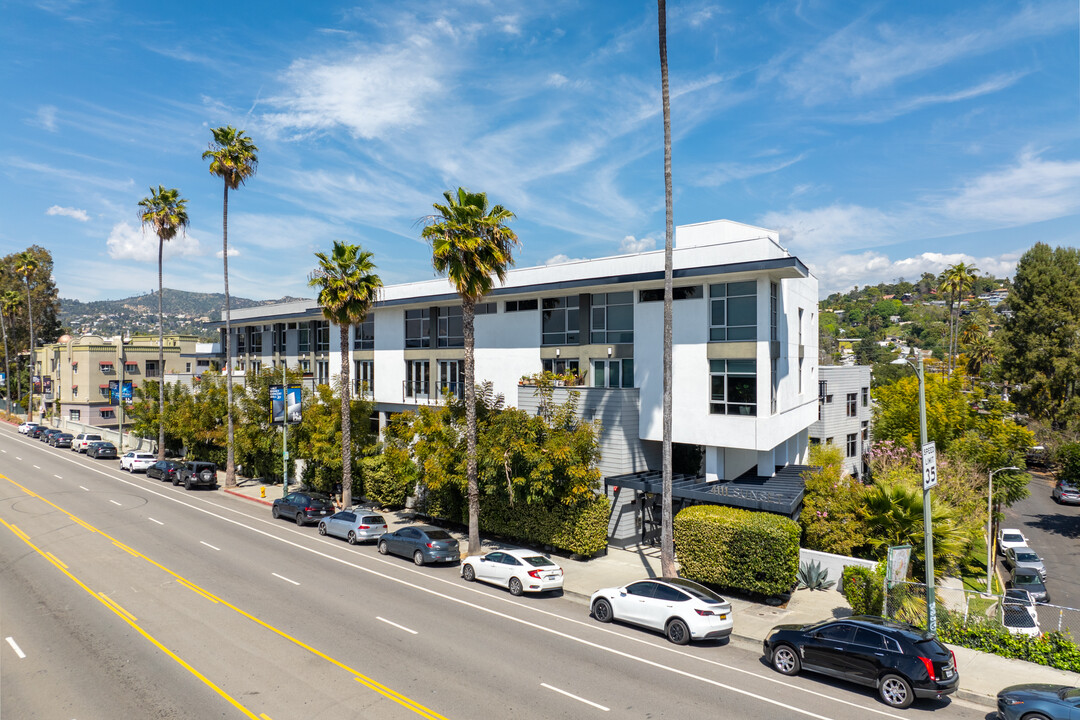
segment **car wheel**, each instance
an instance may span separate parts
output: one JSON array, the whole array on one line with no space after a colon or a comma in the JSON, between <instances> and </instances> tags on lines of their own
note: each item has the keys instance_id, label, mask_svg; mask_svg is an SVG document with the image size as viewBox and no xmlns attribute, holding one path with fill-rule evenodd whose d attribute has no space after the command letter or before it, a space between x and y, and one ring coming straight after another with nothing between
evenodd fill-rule
<instances>
[{"instance_id":1,"label":"car wheel","mask_svg":"<svg viewBox=\"0 0 1080 720\"><path fill-rule=\"evenodd\" d=\"M318 531L320 535L325 536L327 533L326 526L325 522L320 522L318 527Z\"/></svg>"},{"instance_id":2,"label":"car wheel","mask_svg":"<svg viewBox=\"0 0 1080 720\"><path fill-rule=\"evenodd\" d=\"M189 477L185 480L184 486L185 484L185 489L189 491L192 489L193 485L192 479L193 478Z\"/></svg>"},{"instance_id":3,"label":"car wheel","mask_svg":"<svg viewBox=\"0 0 1080 720\"><path fill-rule=\"evenodd\" d=\"M347 539L350 545L356 545L358 542L356 535L354 531L350 531L348 534Z\"/></svg>"},{"instance_id":4,"label":"car wheel","mask_svg":"<svg viewBox=\"0 0 1080 720\"><path fill-rule=\"evenodd\" d=\"M389 554L388 544L384 541L380 541L378 545L378 550L380 554L385 555Z\"/></svg>"},{"instance_id":5,"label":"car wheel","mask_svg":"<svg viewBox=\"0 0 1080 720\"><path fill-rule=\"evenodd\" d=\"M524 591L521 581L516 577L511 577L508 583L509 592L514 596L521 596Z\"/></svg>"},{"instance_id":6,"label":"car wheel","mask_svg":"<svg viewBox=\"0 0 1080 720\"><path fill-rule=\"evenodd\" d=\"M794 647L786 644L782 644L773 649L772 656L772 665L774 669L782 674L790 676L798 674L801 669L801 662L799 656Z\"/></svg>"},{"instance_id":7,"label":"car wheel","mask_svg":"<svg viewBox=\"0 0 1080 720\"><path fill-rule=\"evenodd\" d=\"M1040 713L1034 713L1023 716L1023 720L1051 720L1048 717Z\"/></svg>"},{"instance_id":8,"label":"car wheel","mask_svg":"<svg viewBox=\"0 0 1080 720\"><path fill-rule=\"evenodd\" d=\"M425 561L422 551L418 550L414 552L413 557L414 563L418 566L423 566Z\"/></svg>"},{"instance_id":9,"label":"car wheel","mask_svg":"<svg viewBox=\"0 0 1080 720\"><path fill-rule=\"evenodd\" d=\"M907 708L912 704L914 697L910 683L899 675L890 674L883 677L879 684L879 694L883 702L892 707L899 709Z\"/></svg>"},{"instance_id":10,"label":"car wheel","mask_svg":"<svg viewBox=\"0 0 1080 720\"><path fill-rule=\"evenodd\" d=\"M603 598L599 598L593 605L592 612L595 619L602 623L608 623L612 621L613 617L612 608L609 601Z\"/></svg>"},{"instance_id":11,"label":"car wheel","mask_svg":"<svg viewBox=\"0 0 1080 720\"><path fill-rule=\"evenodd\" d=\"M208 484L212 482L214 476L212 472L208 470L203 470L200 474L200 478L203 483Z\"/></svg>"},{"instance_id":12,"label":"car wheel","mask_svg":"<svg viewBox=\"0 0 1080 720\"><path fill-rule=\"evenodd\" d=\"M172 483L174 486L178 486L180 481L179 474L175 474L172 479Z\"/></svg>"},{"instance_id":13,"label":"car wheel","mask_svg":"<svg viewBox=\"0 0 1080 720\"><path fill-rule=\"evenodd\" d=\"M294 515L294 521L297 526L304 526L304 520L301 514L298 510Z\"/></svg>"},{"instance_id":14,"label":"car wheel","mask_svg":"<svg viewBox=\"0 0 1080 720\"><path fill-rule=\"evenodd\" d=\"M276 506L276 505L272 507L272 516L275 520L280 518L280 514L278 506Z\"/></svg>"},{"instance_id":15,"label":"car wheel","mask_svg":"<svg viewBox=\"0 0 1080 720\"><path fill-rule=\"evenodd\" d=\"M678 618L675 618L669 621L665 629L665 633L669 641L677 645L685 645L689 643L690 639L690 634L689 629L684 621Z\"/></svg>"},{"instance_id":16,"label":"car wheel","mask_svg":"<svg viewBox=\"0 0 1080 720\"><path fill-rule=\"evenodd\" d=\"M462 577L466 582L471 582L475 581L475 571L471 564L465 564L462 569Z\"/></svg>"}]
</instances>

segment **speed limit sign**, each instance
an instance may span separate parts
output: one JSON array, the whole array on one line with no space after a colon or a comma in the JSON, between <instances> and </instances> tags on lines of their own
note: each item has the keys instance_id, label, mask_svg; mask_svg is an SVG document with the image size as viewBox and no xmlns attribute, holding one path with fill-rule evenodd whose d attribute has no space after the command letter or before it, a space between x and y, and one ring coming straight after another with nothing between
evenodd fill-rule
<instances>
[{"instance_id":1,"label":"speed limit sign","mask_svg":"<svg viewBox=\"0 0 1080 720\"><path fill-rule=\"evenodd\" d=\"M924 491L928 490L938 484L936 461L936 444L932 441L922 446L922 457L923 487Z\"/></svg>"}]
</instances>

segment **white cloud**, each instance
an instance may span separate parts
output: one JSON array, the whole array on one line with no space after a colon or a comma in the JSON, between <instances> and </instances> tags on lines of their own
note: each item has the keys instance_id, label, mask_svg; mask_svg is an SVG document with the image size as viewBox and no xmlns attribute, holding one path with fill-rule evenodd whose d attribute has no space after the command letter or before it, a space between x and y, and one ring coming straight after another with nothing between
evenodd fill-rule
<instances>
[{"instance_id":1,"label":"white cloud","mask_svg":"<svg viewBox=\"0 0 1080 720\"><path fill-rule=\"evenodd\" d=\"M515 15L506 15L493 17L493 22L500 27L503 32L513 35L519 35L522 33L519 22L519 18Z\"/></svg>"},{"instance_id":2,"label":"white cloud","mask_svg":"<svg viewBox=\"0 0 1080 720\"><path fill-rule=\"evenodd\" d=\"M240 255L240 251L233 245L231 245L228 250L229 258L235 257ZM223 250L219 250L214 255L219 259L223 259Z\"/></svg>"},{"instance_id":3,"label":"white cloud","mask_svg":"<svg viewBox=\"0 0 1080 720\"><path fill-rule=\"evenodd\" d=\"M962 262L973 265L979 269L980 274L990 274L996 277L1010 276L1014 273L1020 254L1010 253L995 257L977 257L964 253L948 253L926 252L916 256L892 260L885 255L874 250L857 254L843 254L824 257L808 263L812 271L819 280L819 296L824 297L834 292L846 291L857 285L863 286L892 281L902 278L912 281L917 280L925 271L937 275L947 267Z\"/></svg>"},{"instance_id":4,"label":"white cloud","mask_svg":"<svg viewBox=\"0 0 1080 720\"><path fill-rule=\"evenodd\" d=\"M1044 160L1034 153L1026 151L1013 166L984 174L965 184L958 194L945 200L942 205L942 210L950 216L963 220L989 222L1007 225L1017 225L1041 221L1080 212L1080 161L1069 162Z\"/></svg>"},{"instance_id":5,"label":"white cloud","mask_svg":"<svg viewBox=\"0 0 1080 720\"><path fill-rule=\"evenodd\" d=\"M56 116L58 109L54 106L50 105L43 105L38 108L35 117L35 124L50 132L57 132Z\"/></svg>"},{"instance_id":6,"label":"white cloud","mask_svg":"<svg viewBox=\"0 0 1080 720\"><path fill-rule=\"evenodd\" d=\"M780 232L783 243L795 249L818 252L824 248L864 247L892 242L896 235L899 221L896 217L881 210L854 205L833 205L809 210L771 211L762 216L757 224Z\"/></svg>"},{"instance_id":7,"label":"white cloud","mask_svg":"<svg viewBox=\"0 0 1080 720\"><path fill-rule=\"evenodd\" d=\"M882 122L892 119L901 115L934 105L959 102L1000 91L1009 88L1028 73L1017 72L996 77L974 86L950 93L929 94L911 98L903 101L891 107L860 114L852 118L852 122Z\"/></svg>"},{"instance_id":8,"label":"white cloud","mask_svg":"<svg viewBox=\"0 0 1080 720\"><path fill-rule=\"evenodd\" d=\"M648 236L638 239L631 235L627 235L620 241L619 248L619 253L625 254L638 253L653 250L656 246L656 239Z\"/></svg>"},{"instance_id":9,"label":"white cloud","mask_svg":"<svg viewBox=\"0 0 1080 720\"><path fill-rule=\"evenodd\" d=\"M575 262L579 262L587 260L587 258L572 258L564 254L558 254L546 260L543 265L547 266Z\"/></svg>"},{"instance_id":10,"label":"white cloud","mask_svg":"<svg viewBox=\"0 0 1080 720\"><path fill-rule=\"evenodd\" d=\"M156 235L147 229L134 226L125 221L114 225L106 242L109 256L114 259L138 262L157 263L159 241ZM164 244L163 254L168 257L192 255L196 256L201 254L200 242L190 234L177 236Z\"/></svg>"},{"instance_id":11,"label":"white cloud","mask_svg":"<svg viewBox=\"0 0 1080 720\"><path fill-rule=\"evenodd\" d=\"M551 73L548 77L545 84L552 87L561 87L567 84L569 80L565 75L555 72L557 73Z\"/></svg>"},{"instance_id":12,"label":"white cloud","mask_svg":"<svg viewBox=\"0 0 1080 720\"><path fill-rule=\"evenodd\" d=\"M89 217L86 211L81 209L65 207L54 205L47 209L46 214L52 217L56 215L70 217L81 222L87 222Z\"/></svg>"},{"instance_id":13,"label":"white cloud","mask_svg":"<svg viewBox=\"0 0 1080 720\"><path fill-rule=\"evenodd\" d=\"M695 177L694 184L707 187L716 187L734 180L741 180L778 171L800 162L807 155L803 154L787 159L779 159L772 162L754 163L717 163L712 165L710 169L700 173L691 173Z\"/></svg>"}]
</instances>

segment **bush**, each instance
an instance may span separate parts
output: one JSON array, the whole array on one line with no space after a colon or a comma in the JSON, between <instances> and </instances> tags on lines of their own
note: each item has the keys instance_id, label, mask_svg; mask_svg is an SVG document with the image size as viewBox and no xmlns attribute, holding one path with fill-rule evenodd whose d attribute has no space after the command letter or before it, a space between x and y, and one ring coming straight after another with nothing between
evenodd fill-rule
<instances>
[{"instance_id":1,"label":"bush","mask_svg":"<svg viewBox=\"0 0 1080 720\"><path fill-rule=\"evenodd\" d=\"M362 458L359 464L367 499L378 506L388 508L399 508L404 507L406 499L415 483L415 479L406 475L395 474L387 465L382 455Z\"/></svg>"},{"instance_id":2,"label":"bush","mask_svg":"<svg viewBox=\"0 0 1080 720\"><path fill-rule=\"evenodd\" d=\"M799 550L800 528L794 521L782 516L721 506L703 505L689 507L678 513L674 520L674 536L677 554L685 577L697 581L762 595L776 595L789 591L795 586L799 567Z\"/></svg>"},{"instance_id":3,"label":"bush","mask_svg":"<svg viewBox=\"0 0 1080 720\"><path fill-rule=\"evenodd\" d=\"M883 607L883 579L874 571L868 568L860 566L846 566L842 572L841 591L856 615L881 615Z\"/></svg>"},{"instance_id":4,"label":"bush","mask_svg":"<svg viewBox=\"0 0 1080 720\"><path fill-rule=\"evenodd\" d=\"M1018 659L1071 672L1080 672L1080 649L1072 638L1071 634L1054 631L1035 636L1013 634L999 624L989 621L963 623L959 622L948 622L939 624L939 639L948 643L995 654L1003 657Z\"/></svg>"},{"instance_id":5,"label":"bush","mask_svg":"<svg viewBox=\"0 0 1080 720\"><path fill-rule=\"evenodd\" d=\"M1061 481L1073 484L1080 484L1080 442L1073 442L1062 445L1057 452L1056 459L1059 465L1059 470L1056 477Z\"/></svg>"}]
</instances>

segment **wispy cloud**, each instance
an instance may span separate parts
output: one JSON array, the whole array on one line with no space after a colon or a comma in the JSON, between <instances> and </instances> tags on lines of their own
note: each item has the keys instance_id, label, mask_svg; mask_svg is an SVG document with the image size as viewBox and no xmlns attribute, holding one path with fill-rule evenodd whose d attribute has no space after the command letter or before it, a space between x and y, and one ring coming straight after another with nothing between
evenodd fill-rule
<instances>
[{"instance_id":1,"label":"wispy cloud","mask_svg":"<svg viewBox=\"0 0 1080 720\"><path fill-rule=\"evenodd\" d=\"M45 177L62 179L67 181L77 188L88 185L104 189L119 191L129 191L136 186L133 180L119 180L112 178L102 177L64 168L58 168L42 163L28 161L18 157L9 157L5 159L7 167L34 173Z\"/></svg>"},{"instance_id":2,"label":"wispy cloud","mask_svg":"<svg viewBox=\"0 0 1080 720\"><path fill-rule=\"evenodd\" d=\"M1014 85L1028 73L1018 72L995 77L971 87L950 93L928 94L906 99L889 107L856 115L849 121L860 123L872 123L888 121L899 116L931 106L964 101L1004 90Z\"/></svg>"},{"instance_id":3,"label":"wispy cloud","mask_svg":"<svg viewBox=\"0 0 1080 720\"><path fill-rule=\"evenodd\" d=\"M87 222L89 217L86 211L81 209L69 207L62 207L58 205L53 205L46 210L46 215L53 216L64 216L72 218L81 222Z\"/></svg>"},{"instance_id":4,"label":"wispy cloud","mask_svg":"<svg viewBox=\"0 0 1080 720\"><path fill-rule=\"evenodd\" d=\"M57 132L57 116L58 108L51 105L43 105L38 108L30 123L53 133Z\"/></svg>"},{"instance_id":5,"label":"wispy cloud","mask_svg":"<svg viewBox=\"0 0 1080 720\"><path fill-rule=\"evenodd\" d=\"M747 163L736 163L732 162L715 164L709 169L699 173L691 173L694 177L694 184L707 187L717 187L729 182L746 179L761 175L773 173L793 165L801 161L806 157L805 153L793 157L775 160L771 162Z\"/></svg>"},{"instance_id":6,"label":"wispy cloud","mask_svg":"<svg viewBox=\"0 0 1080 720\"><path fill-rule=\"evenodd\" d=\"M892 260L884 254L872 250L861 253L833 255L809 262L810 270L819 278L819 294L823 297L835 292L845 291L856 285L862 286L894 281L899 279L916 280L926 271L938 276L946 267L962 262L978 267L981 274L991 274L998 278L1014 274L1020 253L1008 253L993 257L978 257L965 253L948 253L926 252L914 256Z\"/></svg>"},{"instance_id":7,"label":"wispy cloud","mask_svg":"<svg viewBox=\"0 0 1080 720\"><path fill-rule=\"evenodd\" d=\"M544 263L544 265L548 266L573 262L580 262L588 259L586 258L572 258L565 254L558 254L547 259Z\"/></svg>"},{"instance_id":8,"label":"wispy cloud","mask_svg":"<svg viewBox=\"0 0 1080 720\"><path fill-rule=\"evenodd\" d=\"M1022 154L1016 164L984 174L966 183L956 195L943 200L942 209L950 218L981 224L1016 225L1037 222L1080 212L1080 161L1060 161L1043 159L1039 154L1029 151Z\"/></svg>"}]
</instances>

